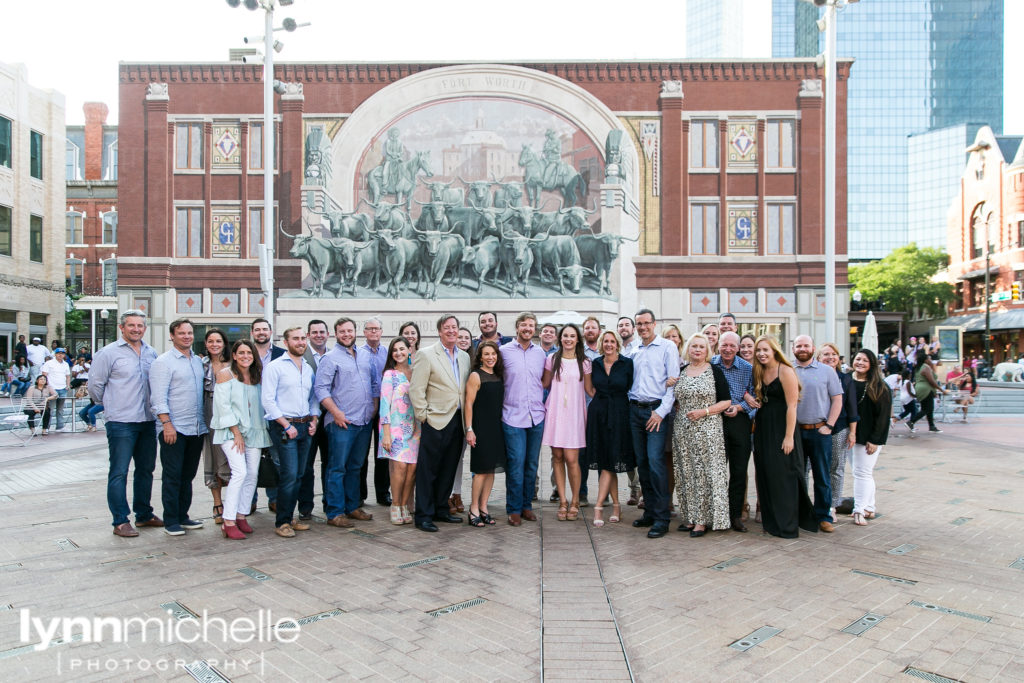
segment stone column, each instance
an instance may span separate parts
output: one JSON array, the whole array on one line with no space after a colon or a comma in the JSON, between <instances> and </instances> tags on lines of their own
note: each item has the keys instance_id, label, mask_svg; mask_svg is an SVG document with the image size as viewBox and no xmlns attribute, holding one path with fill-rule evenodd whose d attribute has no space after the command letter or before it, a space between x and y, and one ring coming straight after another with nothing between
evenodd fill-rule
<instances>
[{"instance_id":1,"label":"stone column","mask_svg":"<svg viewBox=\"0 0 1024 683\"><path fill-rule=\"evenodd\" d=\"M798 106L801 115L797 138L798 150L799 186L797 194L800 198L797 214L797 254L824 254L824 135L822 82L817 79L804 79L798 97Z\"/></svg>"},{"instance_id":2,"label":"stone column","mask_svg":"<svg viewBox=\"0 0 1024 683\"><path fill-rule=\"evenodd\" d=\"M638 298L636 282L636 271L633 259L639 255L639 242L633 239L639 232L638 209L629 194L625 185L604 183L600 187L602 202L601 209L601 234L620 235L628 239L619 241L619 256L611 265L610 284L612 292L618 293L619 311L631 312L636 310Z\"/></svg>"},{"instance_id":3,"label":"stone column","mask_svg":"<svg viewBox=\"0 0 1024 683\"><path fill-rule=\"evenodd\" d=\"M661 175L662 186L661 199L661 255L681 255L686 253L686 202L684 189L688 168L688 161L685 155L686 148L682 117L683 103L682 81L663 81L659 100L662 117L661 125L662 131Z\"/></svg>"}]
</instances>

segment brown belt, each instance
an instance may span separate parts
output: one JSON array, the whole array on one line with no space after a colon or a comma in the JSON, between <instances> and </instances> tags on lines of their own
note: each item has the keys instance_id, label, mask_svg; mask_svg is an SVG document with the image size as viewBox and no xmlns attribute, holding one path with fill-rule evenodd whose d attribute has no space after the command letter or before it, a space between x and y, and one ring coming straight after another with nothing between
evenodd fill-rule
<instances>
[{"instance_id":1,"label":"brown belt","mask_svg":"<svg viewBox=\"0 0 1024 683\"><path fill-rule=\"evenodd\" d=\"M799 427L804 430L816 430L826 425L826 421L822 421L814 424L800 424Z\"/></svg>"},{"instance_id":2,"label":"brown belt","mask_svg":"<svg viewBox=\"0 0 1024 683\"><path fill-rule=\"evenodd\" d=\"M292 423L306 423L311 422L314 418L314 416L309 415L302 417L286 417L287 420Z\"/></svg>"}]
</instances>

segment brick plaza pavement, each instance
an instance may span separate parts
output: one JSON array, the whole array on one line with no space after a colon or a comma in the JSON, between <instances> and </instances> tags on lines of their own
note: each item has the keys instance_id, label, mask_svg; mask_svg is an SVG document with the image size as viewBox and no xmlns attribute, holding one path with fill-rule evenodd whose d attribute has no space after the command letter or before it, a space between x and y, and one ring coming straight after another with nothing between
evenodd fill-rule
<instances>
[{"instance_id":1,"label":"brick plaza pavement","mask_svg":"<svg viewBox=\"0 0 1024 683\"><path fill-rule=\"evenodd\" d=\"M437 535L388 524L386 508L367 506L376 518L348 532L317 522L294 539L277 538L265 507L251 519L257 533L246 542L227 542L214 524L174 539L155 529L143 529L136 540L114 537L105 503L106 456L102 434L55 434L18 449L0 433L0 681L187 679L190 665L199 680L222 680L200 664L204 661L230 680L559 680L912 680L915 671L928 680L1024 681L1024 462L1024 420L1006 415L944 426L945 434L909 436L898 426L876 469L880 517L862 529L842 518L834 534L803 534L793 541L764 536L751 520L750 533L718 532L696 540L675 531L655 541L629 525L639 512L624 507L624 523L595 529L586 522L557 522L554 507L544 502L540 521L514 529L504 524L501 474L491 508L500 524L487 530L445 525ZM163 607L176 602L188 626L197 624L185 610L211 618L206 642L158 642L156 627L130 633L127 643L80 641L81 628L39 652L31 646L47 640L34 629L21 641L22 610L45 625L57 617L151 618L171 622ZM221 619L256 618L261 608L274 618L304 618L295 642L279 642L265 629L259 642L225 644ZM209 515L210 495L197 482L193 516ZM547 463L542 463L542 501L548 499ZM153 500L160 515L158 468ZM765 626L764 638L744 640Z\"/></svg>"}]
</instances>

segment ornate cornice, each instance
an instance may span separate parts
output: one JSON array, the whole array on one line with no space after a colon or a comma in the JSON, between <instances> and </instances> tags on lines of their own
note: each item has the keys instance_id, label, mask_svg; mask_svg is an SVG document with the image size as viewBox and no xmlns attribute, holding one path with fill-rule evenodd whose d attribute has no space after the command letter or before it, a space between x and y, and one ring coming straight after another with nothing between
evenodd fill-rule
<instances>
[{"instance_id":1,"label":"ornate cornice","mask_svg":"<svg viewBox=\"0 0 1024 683\"><path fill-rule=\"evenodd\" d=\"M797 81L820 78L821 74L813 59L779 60L610 62L596 61L566 62L516 62L509 65L542 71L575 83L606 82L647 82L659 84L664 81ZM439 63L284 63L275 65L275 77L285 82L314 83L387 84L427 70L456 65L473 65L472 61ZM177 83L247 83L258 84L262 82L262 66L235 63L172 64L120 63L119 79L122 84ZM841 80L848 78L852 60L840 60L838 64Z\"/></svg>"}]
</instances>

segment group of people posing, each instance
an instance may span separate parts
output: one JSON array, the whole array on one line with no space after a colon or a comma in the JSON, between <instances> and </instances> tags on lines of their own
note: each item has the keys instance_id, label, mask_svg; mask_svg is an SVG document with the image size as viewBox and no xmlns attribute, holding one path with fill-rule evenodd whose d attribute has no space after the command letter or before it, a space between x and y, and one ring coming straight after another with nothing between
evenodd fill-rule
<instances>
[{"instance_id":1,"label":"group of people posing","mask_svg":"<svg viewBox=\"0 0 1024 683\"><path fill-rule=\"evenodd\" d=\"M887 439L892 401L874 353L864 348L855 355L852 374L839 373L839 349L828 343L818 350L807 335L795 338L791 363L773 337L740 337L731 313L687 338L671 324L659 336L654 312L645 308L605 332L593 316L578 325L539 325L536 315L525 311L516 318L514 338L499 334L495 313L480 313L478 339L450 313L437 320L438 342L420 349L420 329L410 321L385 347L379 318L363 322L364 344L356 344L357 322L342 316L332 325L336 343L328 349L328 325L320 319L282 331L283 347L273 345L269 321L254 320L250 338L230 342L219 329L205 333L205 359L193 353L194 327L185 318L169 324L172 349L159 356L143 339L147 324L142 311L126 311L120 318L121 339L96 352L88 388L94 403L105 407L110 458L108 501L116 536L138 536L137 527L160 527L173 536L203 526L190 516L193 481L204 459L204 480L214 495L214 516L228 539L241 540L254 531L247 518L256 510L258 472L273 462L277 486L266 490L277 534L288 539L309 528L314 505L314 464L320 453L323 509L329 525L346 528L373 518L363 507L367 495L368 453L374 441L374 486L378 504L389 506L390 522L437 533L438 523L460 524L462 466L467 445L472 484L467 521L479 529L497 524L489 505L496 472L505 474L505 518L512 527L536 519L540 446L550 446L558 521L577 521L586 502L588 472L600 472L592 522L597 527L623 519L617 475L629 474L631 498L643 513L631 523L655 539L666 535L673 513L692 538L728 528L744 533L749 459L753 449L760 520L766 533L791 538L801 529L832 532L847 453L853 451L854 523L864 524L875 515L873 467ZM157 447L161 457L163 520L155 515L150 500ZM128 467L135 461L133 528L126 490ZM814 503L808 495L807 471L814 477Z\"/></svg>"}]
</instances>

